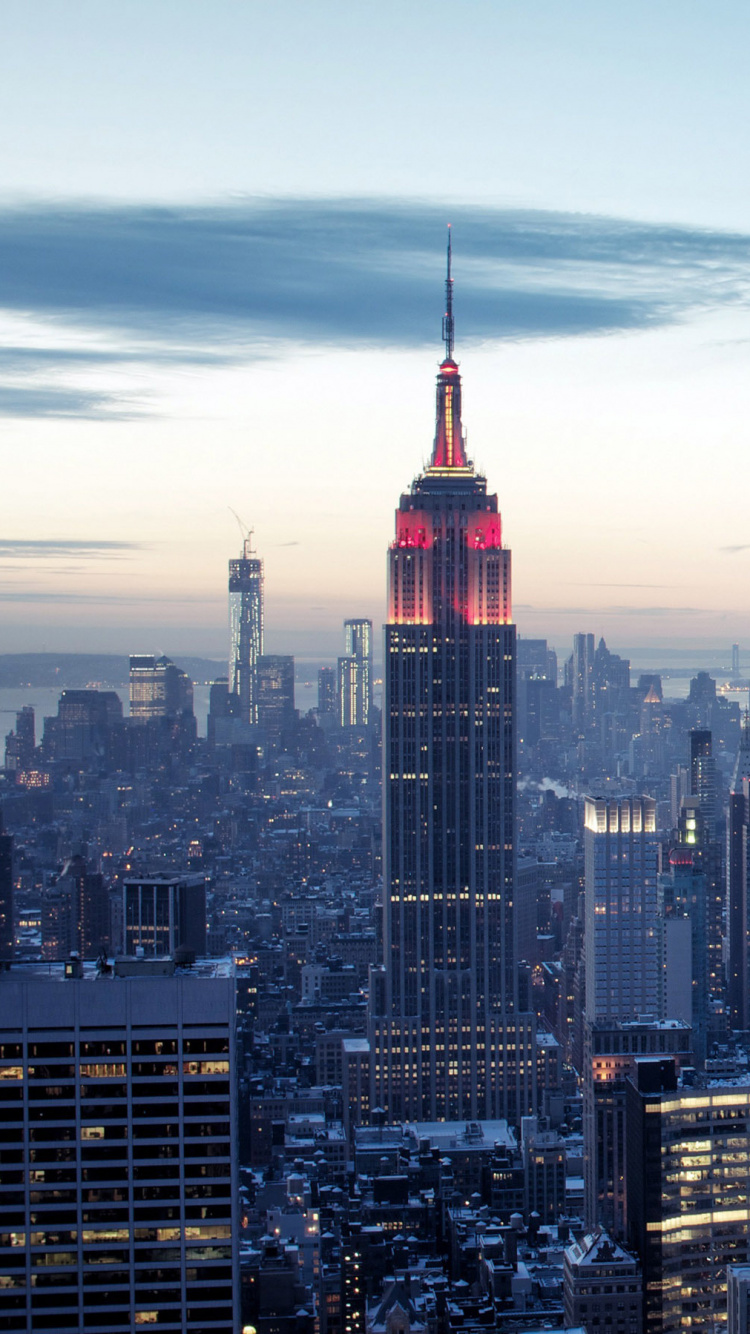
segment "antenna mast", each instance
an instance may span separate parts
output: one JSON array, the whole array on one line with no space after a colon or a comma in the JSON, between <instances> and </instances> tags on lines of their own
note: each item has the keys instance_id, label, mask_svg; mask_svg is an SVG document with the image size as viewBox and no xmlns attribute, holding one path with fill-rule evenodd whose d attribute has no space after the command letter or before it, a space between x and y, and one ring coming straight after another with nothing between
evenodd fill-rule
<instances>
[{"instance_id":1,"label":"antenna mast","mask_svg":"<svg viewBox=\"0 0 750 1334\"><path fill-rule=\"evenodd\" d=\"M446 290L446 309L442 323L442 336L445 343L447 361L453 359L454 339L453 294L453 281L451 273L452 252L451 237L451 225L448 223L447 265Z\"/></svg>"}]
</instances>

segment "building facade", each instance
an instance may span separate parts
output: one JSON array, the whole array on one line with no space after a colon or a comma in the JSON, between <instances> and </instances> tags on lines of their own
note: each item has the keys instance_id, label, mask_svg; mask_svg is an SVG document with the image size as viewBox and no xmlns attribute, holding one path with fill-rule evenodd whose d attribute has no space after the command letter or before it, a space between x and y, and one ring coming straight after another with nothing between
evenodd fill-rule
<instances>
[{"instance_id":1,"label":"building facade","mask_svg":"<svg viewBox=\"0 0 750 1334\"><path fill-rule=\"evenodd\" d=\"M656 807L653 798L645 796L628 798L586 798L584 810L586 1015L589 1022L605 1020L619 1021L636 1019L640 1015L659 1016L661 954L657 899L658 837L656 830Z\"/></svg>"},{"instance_id":2,"label":"building facade","mask_svg":"<svg viewBox=\"0 0 750 1334\"><path fill-rule=\"evenodd\" d=\"M123 950L128 955L140 954L147 958L170 957L180 950L203 956L206 948L206 887L204 876L161 876L124 880L122 890L122 917L124 925Z\"/></svg>"},{"instance_id":3,"label":"building facade","mask_svg":"<svg viewBox=\"0 0 750 1334\"><path fill-rule=\"evenodd\" d=\"M642 1279L637 1259L601 1230L596 1229L566 1249L564 1259L564 1299L566 1328L580 1325L589 1330L599 1329L607 1334L643 1334L643 1300Z\"/></svg>"},{"instance_id":4,"label":"building facade","mask_svg":"<svg viewBox=\"0 0 750 1334\"><path fill-rule=\"evenodd\" d=\"M345 656L338 660L338 684L339 722L342 727L366 727L371 723L373 688L372 652L372 621L365 619L349 619L344 622L345 642Z\"/></svg>"},{"instance_id":5,"label":"building facade","mask_svg":"<svg viewBox=\"0 0 750 1334\"><path fill-rule=\"evenodd\" d=\"M627 1090L627 1210L629 1241L642 1259L645 1301L645 1328L652 1334L675 1334L688 1328L711 1334L727 1329L727 1268L749 1263L750 1207L747 1185L750 1172L750 1083L745 1079L687 1087L678 1085L673 1061L639 1061Z\"/></svg>"},{"instance_id":6,"label":"building facade","mask_svg":"<svg viewBox=\"0 0 750 1334\"><path fill-rule=\"evenodd\" d=\"M12 962L15 950L14 887L14 840L11 834L4 832L1 811L0 814L0 969Z\"/></svg>"},{"instance_id":7,"label":"building facade","mask_svg":"<svg viewBox=\"0 0 750 1334\"><path fill-rule=\"evenodd\" d=\"M513 937L515 750L515 628L511 619L510 552L503 545L497 499L467 457L461 421L461 379L453 354L452 292L449 268L445 358L438 373L436 429L431 463L400 499L389 557L389 610L385 633L384 727L384 973L372 988L373 1105L387 1109L389 1119L429 1120L491 1117L504 1114L506 1090L531 1076L533 1051L527 1051L528 1025L515 1042Z\"/></svg>"},{"instance_id":8,"label":"building facade","mask_svg":"<svg viewBox=\"0 0 750 1334\"><path fill-rule=\"evenodd\" d=\"M193 714L193 684L186 673L165 656L157 658L150 655L132 655L130 659L129 688L130 692L130 718L135 723L144 724L157 719L175 718L185 713Z\"/></svg>"},{"instance_id":9,"label":"building facade","mask_svg":"<svg viewBox=\"0 0 750 1334\"><path fill-rule=\"evenodd\" d=\"M295 723L294 659L291 655L262 655L257 662L257 720L267 746L274 750L281 747L290 735Z\"/></svg>"},{"instance_id":10,"label":"building facade","mask_svg":"<svg viewBox=\"0 0 750 1334\"><path fill-rule=\"evenodd\" d=\"M692 1035L688 1024L678 1020L586 1023L584 1028L583 1103L585 1217L588 1228L604 1227L614 1238L626 1237L626 1106L627 1080L635 1073L637 1061L647 1056L657 1059L668 1055L680 1068L692 1062Z\"/></svg>"},{"instance_id":11,"label":"building facade","mask_svg":"<svg viewBox=\"0 0 750 1334\"><path fill-rule=\"evenodd\" d=\"M727 998L732 1026L743 1030L750 1028L750 977L748 944L750 939L750 725L747 716L742 729L740 745L730 786L727 826L726 876L726 903L728 948L727 971Z\"/></svg>"},{"instance_id":12,"label":"building facade","mask_svg":"<svg viewBox=\"0 0 750 1334\"><path fill-rule=\"evenodd\" d=\"M92 967L23 965L0 975L0 1098L4 1160L0 1191L0 1327L6 1330L85 1330L97 1334L157 1323L160 1329L234 1334L238 1295L237 1145L234 1085L234 981L229 963L214 966L203 976L149 975L147 963L131 960L129 977L100 973Z\"/></svg>"}]
</instances>

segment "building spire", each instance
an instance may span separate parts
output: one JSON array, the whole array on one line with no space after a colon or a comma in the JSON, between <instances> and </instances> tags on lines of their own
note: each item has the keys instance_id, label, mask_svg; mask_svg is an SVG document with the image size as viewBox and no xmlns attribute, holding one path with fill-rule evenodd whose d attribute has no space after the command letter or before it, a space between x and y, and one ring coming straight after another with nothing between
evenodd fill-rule
<instances>
[{"instance_id":1,"label":"building spire","mask_svg":"<svg viewBox=\"0 0 750 1334\"><path fill-rule=\"evenodd\" d=\"M442 333L446 354L439 371L437 385L436 427L433 451L430 468L440 470L468 469L469 465L467 459L461 417L461 382L457 364L453 358L454 340L452 257L452 238L450 224L448 230L446 292L446 308L442 323Z\"/></svg>"},{"instance_id":2,"label":"building spire","mask_svg":"<svg viewBox=\"0 0 750 1334\"><path fill-rule=\"evenodd\" d=\"M454 340L453 293L453 282L451 270L452 262L452 242L451 225L448 224L447 260L446 295L446 309L442 323L442 335L446 350L446 360L453 360Z\"/></svg>"}]
</instances>

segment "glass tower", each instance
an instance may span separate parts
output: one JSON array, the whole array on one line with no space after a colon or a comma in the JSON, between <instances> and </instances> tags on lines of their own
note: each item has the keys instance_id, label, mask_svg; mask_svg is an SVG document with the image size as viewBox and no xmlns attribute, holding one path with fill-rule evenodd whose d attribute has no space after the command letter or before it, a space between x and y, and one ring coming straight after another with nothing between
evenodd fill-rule
<instances>
[{"instance_id":1,"label":"glass tower","mask_svg":"<svg viewBox=\"0 0 750 1334\"><path fill-rule=\"evenodd\" d=\"M257 671L258 658L263 654L263 562L253 551L251 534L244 540L242 557L229 561L229 605L230 627L229 692L235 714L247 723L258 724L258 694Z\"/></svg>"}]
</instances>

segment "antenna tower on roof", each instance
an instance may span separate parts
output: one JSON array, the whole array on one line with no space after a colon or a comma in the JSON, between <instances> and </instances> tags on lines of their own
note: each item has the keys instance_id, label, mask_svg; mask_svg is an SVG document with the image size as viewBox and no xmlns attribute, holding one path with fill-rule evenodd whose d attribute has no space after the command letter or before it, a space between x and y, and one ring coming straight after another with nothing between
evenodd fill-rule
<instances>
[{"instance_id":1,"label":"antenna tower on roof","mask_svg":"<svg viewBox=\"0 0 750 1334\"><path fill-rule=\"evenodd\" d=\"M453 293L453 281L451 271L452 254L451 235L451 225L448 223L447 266L446 289L446 309L442 323L442 336L445 343L446 353L446 360L453 360L454 340Z\"/></svg>"}]
</instances>

